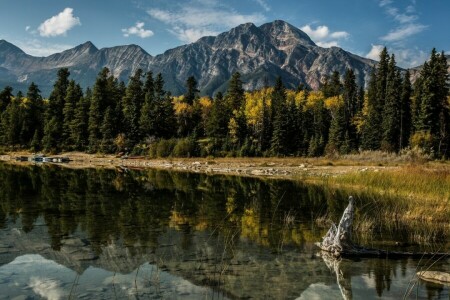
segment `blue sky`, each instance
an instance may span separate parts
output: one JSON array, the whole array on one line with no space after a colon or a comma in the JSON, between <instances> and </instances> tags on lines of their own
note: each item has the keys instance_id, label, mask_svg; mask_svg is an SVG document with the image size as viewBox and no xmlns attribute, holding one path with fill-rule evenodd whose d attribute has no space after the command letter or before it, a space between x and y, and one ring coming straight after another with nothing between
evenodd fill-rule
<instances>
[{"instance_id":1,"label":"blue sky","mask_svg":"<svg viewBox=\"0 0 450 300\"><path fill-rule=\"evenodd\" d=\"M153 55L159 54L173 47L192 42L204 35L215 35L243 23L252 22L258 25L278 19L282 19L303 30L319 45L325 47L338 46L359 55L376 59L383 46L387 46L389 51L396 54L399 65L406 67L415 66L424 62L433 47L446 52L450 51L450 40L447 35L450 24L450 1L446 0L264 0L186 0L182 1L168 0L21 0L0 0L0 39L4 39L15 44L31 55L44 56L67 49L90 40L99 48L128 44L137 44Z\"/></svg>"}]
</instances>

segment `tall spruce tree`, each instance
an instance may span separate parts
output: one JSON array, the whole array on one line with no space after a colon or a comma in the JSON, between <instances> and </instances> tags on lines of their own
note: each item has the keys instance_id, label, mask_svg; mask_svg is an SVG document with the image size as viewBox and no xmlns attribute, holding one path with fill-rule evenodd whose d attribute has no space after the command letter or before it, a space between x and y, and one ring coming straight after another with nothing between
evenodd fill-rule
<instances>
[{"instance_id":1,"label":"tall spruce tree","mask_svg":"<svg viewBox=\"0 0 450 300\"><path fill-rule=\"evenodd\" d=\"M274 89L271 95L272 110L273 128L272 136L271 141L271 151L272 155L279 156L287 155L288 153L287 141L288 131L288 125L286 115L287 111L286 94L285 88L282 82L281 77L278 77L275 84Z\"/></svg>"},{"instance_id":2,"label":"tall spruce tree","mask_svg":"<svg viewBox=\"0 0 450 300\"><path fill-rule=\"evenodd\" d=\"M401 116L400 115L401 89L401 78L400 73L396 66L395 57L393 53L389 61L386 85L386 94L382 122L382 134L381 149L390 152L398 152L399 150Z\"/></svg>"},{"instance_id":3,"label":"tall spruce tree","mask_svg":"<svg viewBox=\"0 0 450 300\"><path fill-rule=\"evenodd\" d=\"M237 72L232 75L232 77L230 80L225 99L228 107L231 112L239 110L243 104L245 99L244 96L244 91L240 73L238 72Z\"/></svg>"},{"instance_id":4,"label":"tall spruce tree","mask_svg":"<svg viewBox=\"0 0 450 300\"><path fill-rule=\"evenodd\" d=\"M22 124L21 128L20 137L22 145L29 146L31 145L31 142L37 133L36 138L41 139L43 130L42 126L43 122L43 112L44 108L43 104L43 100L38 87L33 81L29 87L27 92L26 103L22 107Z\"/></svg>"},{"instance_id":5,"label":"tall spruce tree","mask_svg":"<svg viewBox=\"0 0 450 300\"><path fill-rule=\"evenodd\" d=\"M103 68L97 77L93 89L92 95L90 101L88 128L89 136L88 140L89 144L89 150L92 152L99 150L100 142L102 138L101 131L101 125L103 122L104 111L106 107L106 103L108 102L108 82L109 68Z\"/></svg>"},{"instance_id":6,"label":"tall spruce tree","mask_svg":"<svg viewBox=\"0 0 450 300\"><path fill-rule=\"evenodd\" d=\"M224 113L226 108L225 101L221 92L218 92L215 97L213 102L209 119L207 121L206 128L206 132L207 136L220 139L226 137L228 130L227 126L229 121L228 116Z\"/></svg>"},{"instance_id":7,"label":"tall spruce tree","mask_svg":"<svg viewBox=\"0 0 450 300\"><path fill-rule=\"evenodd\" d=\"M125 124L127 131L129 146L133 147L135 145L140 141L140 137L139 122L141 114L141 108L144 101L143 84L141 79L143 72L141 69L138 69L130 79L126 91L125 95L123 99L123 112Z\"/></svg>"},{"instance_id":8,"label":"tall spruce tree","mask_svg":"<svg viewBox=\"0 0 450 300\"><path fill-rule=\"evenodd\" d=\"M88 144L89 138L88 123L89 125L89 110L91 105L92 93L91 89L89 87L86 91L85 96L78 99L76 105L74 117L70 125L71 137L70 138L73 143L74 149L81 151L86 150Z\"/></svg>"},{"instance_id":9,"label":"tall spruce tree","mask_svg":"<svg viewBox=\"0 0 450 300\"><path fill-rule=\"evenodd\" d=\"M63 147L67 150L72 150L74 145L72 138L74 134L72 131L74 129L72 126L76 111L76 106L77 104L83 96L83 92L79 84L76 84L74 80L71 80L68 87L63 110L63 117L64 115L63 124L63 133L62 131Z\"/></svg>"},{"instance_id":10,"label":"tall spruce tree","mask_svg":"<svg viewBox=\"0 0 450 300\"><path fill-rule=\"evenodd\" d=\"M186 92L184 96L184 100L187 104L192 105L193 105L195 99L198 98L198 93L200 92L197 87L197 83L198 84L194 76L190 76L186 81Z\"/></svg>"},{"instance_id":11,"label":"tall spruce tree","mask_svg":"<svg viewBox=\"0 0 450 300\"><path fill-rule=\"evenodd\" d=\"M45 114L44 141L44 149L48 151L50 150L54 151L54 150L58 151L62 143L63 119L64 119L63 110L68 87L69 85L69 77L70 73L68 68L61 68L58 72L56 81L51 92Z\"/></svg>"},{"instance_id":12,"label":"tall spruce tree","mask_svg":"<svg viewBox=\"0 0 450 300\"><path fill-rule=\"evenodd\" d=\"M403 76L401 87L400 108L400 132L399 149L402 149L408 146L410 138L412 126L412 119L411 102L412 88L410 80L410 73L408 69Z\"/></svg>"}]
</instances>

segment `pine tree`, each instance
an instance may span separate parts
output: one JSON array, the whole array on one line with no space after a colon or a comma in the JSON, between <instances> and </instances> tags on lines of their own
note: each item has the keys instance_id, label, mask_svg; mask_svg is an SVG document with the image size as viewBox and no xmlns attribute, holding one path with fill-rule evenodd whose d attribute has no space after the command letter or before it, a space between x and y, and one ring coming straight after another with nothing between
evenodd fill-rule
<instances>
[{"instance_id":1,"label":"pine tree","mask_svg":"<svg viewBox=\"0 0 450 300\"><path fill-rule=\"evenodd\" d=\"M141 108L144 101L143 84L141 80L143 71L139 68L130 79L129 83L127 87L125 95L123 99L123 112L125 124L127 134L130 146L134 146L140 141L140 137L139 122L141 114Z\"/></svg>"},{"instance_id":2,"label":"pine tree","mask_svg":"<svg viewBox=\"0 0 450 300\"><path fill-rule=\"evenodd\" d=\"M89 118L89 110L91 103L92 95L92 91L88 88L85 96L80 98L76 104L75 114L70 127L71 137L69 138L73 141L75 150L85 150L88 144L89 136L88 128Z\"/></svg>"},{"instance_id":3,"label":"pine tree","mask_svg":"<svg viewBox=\"0 0 450 300\"><path fill-rule=\"evenodd\" d=\"M287 120L286 115L287 109L286 96L286 92L284 86L282 82L281 77L278 77L275 84L274 89L271 95L272 111L273 129L271 141L271 151L272 155L279 156L287 154L288 150L286 146L288 133L287 130Z\"/></svg>"},{"instance_id":4,"label":"pine tree","mask_svg":"<svg viewBox=\"0 0 450 300\"><path fill-rule=\"evenodd\" d=\"M400 111L400 132L399 149L402 149L408 146L411 133L412 125L411 99L412 92L412 88L410 80L410 73L408 69L404 74L401 86Z\"/></svg>"},{"instance_id":5,"label":"pine tree","mask_svg":"<svg viewBox=\"0 0 450 300\"><path fill-rule=\"evenodd\" d=\"M376 150L380 148L381 132L381 115L380 111L382 107L381 106L377 98L377 71L373 69L368 86L367 97L367 114L365 122L363 127L361 147L365 150Z\"/></svg>"},{"instance_id":6,"label":"pine tree","mask_svg":"<svg viewBox=\"0 0 450 300\"><path fill-rule=\"evenodd\" d=\"M75 128L72 127L73 121L75 117L75 111L77 103L83 97L83 93L81 87L77 84L76 84L74 80L71 80L68 87L63 110L64 119L63 120L63 131L62 133L63 145L66 150L72 149L74 145L74 140L73 142L72 138L75 134L71 131Z\"/></svg>"},{"instance_id":7,"label":"pine tree","mask_svg":"<svg viewBox=\"0 0 450 300\"><path fill-rule=\"evenodd\" d=\"M5 110L10 103L13 97L12 91L13 93L13 88L9 86L6 86L0 93L0 114Z\"/></svg>"},{"instance_id":8,"label":"pine tree","mask_svg":"<svg viewBox=\"0 0 450 300\"><path fill-rule=\"evenodd\" d=\"M225 138L229 129L227 127L229 119L225 112L225 108L226 106L225 101L221 92L218 92L216 95L212 105L210 116L207 121L206 130L207 136L215 138Z\"/></svg>"},{"instance_id":9,"label":"pine tree","mask_svg":"<svg viewBox=\"0 0 450 300\"><path fill-rule=\"evenodd\" d=\"M146 137L151 136L155 136L155 115L154 115L156 103L155 98L154 81L152 72L148 72L146 75L146 78L144 86L144 103L142 107L140 119L140 129L142 136Z\"/></svg>"},{"instance_id":10,"label":"pine tree","mask_svg":"<svg viewBox=\"0 0 450 300\"><path fill-rule=\"evenodd\" d=\"M420 73L420 78L416 81L415 86L414 121L415 135L420 134L424 135L429 134L431 138L429 151L434 153L437 157L446 156L448 153L448 142L450 133L448 127L449 113L449 107L447 98L449 90L448 83L447 62L444 54L438 54L433 48L429 61L425 63Z\"/></svg>"},{"instance_id":11,"label":"pine tree","mask_svg":"<svg viewBox=\"0 0 450 300\"><path fill-rule=\"evenodd\" d=\"M321 88L321 90L323 93L325 98L328 98L340 95L342 92L342 84L340 80L340 75L338 71L334 71L332 74L331 78L325 78L325 81Z\"/></svg>"},{"instance_id":12,"label":"pine tree","mask_svg":"<svg viewBox=\"0 0 450 300\"><path fill-rule=\"evenodd\" d=\"M363 129L362 144L362 148L366 150L377 150L381 148L382 130L382 113L385 105L389 59L388 53L386 47L380 52L380 60L375 71L373 70L369 83L368 91L367 118Z\"/></svg>"},{"instance_id":13,"label":"pine tree","mask_svg":"<svg viewBox=\"0 0 450 300\"><path fill-rule=\"evenodd\" d=\"M36 129L34 133L33 137L30 144L31 150L35 152L39 151L41 148L41 138L38 129Z\"/></svg>"},{"instance_id":14,"label":"pine tree","mask_svg":"<svg viewBox=\"0 0 450 300\"><path fill-rule=\"evenodd\" d=\"M90 104L88 124L88 128L89 136L88 140L89 146L90 151L93 152L98 150L101 139L102 139L100 127L103 121L104 109L105 111L109 92L108 89L108 76L109 72L108 68L103 68L97 77L93 89L92 95L90 98Z\"/></svg>"},{"instance_id":15,"label":"pine tree","mask_svg":"<svg viewBox=\"0 0 450 300\"><path fill-rule=\"evenodd\" d=\"M399 105L401 100L401 78L399 71L396 66L395 57L393 53L389 61L388 72L386 84L386 97L383 111L382 128L383 131L381 145L381 150L392 152L399 152L400 130L400 125L401 121L400 114L400 109Z\"/></svg>"},{"instance_id":16,"label":"pine tree","mask_svg":"<svg viewBox=\"0 0 450 300\"><path fill-rule=\"evenodd\" d=\"M262 109L261 114L262 112L261 121L262 119L261 126L260 135L259 139L260 143L260 147L259 151L262 153L270 149L272 133L272 124L271 119L270 108L267 104L267 100L265 97L261 100L262 102Z\"/></svg>"},{"instance_id":17,"label":"pine tree","mask_svg":"<svg viewBox=\"0 0 450 300\"><path fill-rule=\"evenodd\" d=\"M229 110L231 112L239 110L243 104L245 99L244 96L244 90L242 86L241 76L239 72L237 72L233 74L229 84L225 99Z\"/></svg>"},{"instance_id":18,"label":"pine tree","mask_svg":"<svg viewBox=\"0 0 450 300\"><path fill-rule=\"evenodd\" d=\"M114 148L114 134L113 130L114 126L114 110L110 107L112 106L108 106L105 112L105 114L100 129L102 133L102 139L100 147L100 150L105 153L113 153L115 149Z\"/></svg>"},{"instance_id":19,"label":"pine tree","mask_svg":"<svg viewBox=\"0 0 450 300\"><path fill-rule=\"evenodd\" d=\"M57 78L52 91L50 95L48 105L46 109L45 118L44 137L45 141L44 146L45 150L49 150L56 151L60 149L61 142L62 138L63 122L63 113L64 103L69 83L69 79L70 71L66 68L61 68L57 74ZM52 148L46 148L46 146L50 146ZM52 126L49 125L50 121Z\"/></svg>"},{"instance_id":20,"label":"pine tree","mask_svg":"<svg viewBox=\"0 0 450 300\"><path fill-rule=\"evenodd\" d=\"M43 126L43 111L44 109L42 97L40 94L40 91L37 85L32 82L28 88L26 100L26 104L21 106L22 114L22 123L20 135L21 142L23 145L30 146L32 140L37 130L38 137L42 137Z\"/></svg>"},{"instance_id":21,"label":"pine tree","mask_svg":"<svg viewBox=\"0 0 450 300\"><path fill-rule=\"evenodd\" d=\"M186 81L186 92L184 97L184 101L188 104L193 106L194 100L198 98L198 93L200 92L197 88L197 83L196 79L192 76L190 76Z\"/></svg>"}]
</instances>

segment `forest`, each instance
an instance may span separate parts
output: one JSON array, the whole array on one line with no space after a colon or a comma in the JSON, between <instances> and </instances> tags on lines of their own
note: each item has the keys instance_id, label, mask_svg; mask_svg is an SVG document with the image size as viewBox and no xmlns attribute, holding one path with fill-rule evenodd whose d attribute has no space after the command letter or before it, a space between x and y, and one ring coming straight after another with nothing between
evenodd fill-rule
<instances>
[{"instance_id":1,"label":"forest","mask_svg":"<svg viewBox=\"0 0 450 300\"><path fill-rule=\"evenodd\" d=\"M410 149L417 149L436 159L447 159L450 153L450 107L448 67L445 55L434 49L412 85L409 71L398 68L395 59L385 48L381 53L379 62L374 69L366 88L357 86L354 71L348 68L344 75L336 72L324 80L320 90L312 91L302 84L295 90L287 90L280 76L272 86L267 85L259 90L245 91L240 73L234 73L224 94L219 92L214 97L202 96L197 87L197 78L189 77L186 82L186 94L174 97L164 89L164 79L161 74L145 73L139 68L130 78L128 84L118 81L106 67L99 73L93 86L84 91L77 82L71 80L68 68L59 69L52 93L47 100L42 97L38 85L31 83L25 95L20 91L14 95L11 87L5 87L0 93L0 147L2 152L24 150L54 153L65 151L81 151L91 153L125 153L155 157L292 156L315 156L348 154L368 150L378 150L397 153Z\"/></svg>"}]
</instances>

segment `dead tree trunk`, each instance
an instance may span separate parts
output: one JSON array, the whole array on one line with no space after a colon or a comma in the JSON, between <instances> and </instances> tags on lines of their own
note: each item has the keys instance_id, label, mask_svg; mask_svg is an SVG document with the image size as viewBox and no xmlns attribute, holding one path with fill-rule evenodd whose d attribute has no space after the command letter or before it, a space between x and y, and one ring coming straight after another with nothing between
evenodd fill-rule
<instances>
[{"instance_id":1,"label":"dead tree trunk","mask_svg":"<svg viewBox=\"0 0 450 300\"><path fill-rule=\"evenodd\" d=\"M338 226L333 223L321 242L315 243L320 249L329 253L335 257L368 257L391 258L401 258L408 257L412 258L433 257L439 258L441 256L449 256L449 253L417 252L403 252L391 251L376 249L366 248L353 244L351 237L352 226L354 214L354 201L352 196L349 197L349 203L342 216Z\"/></svg>"}]
</instances>

